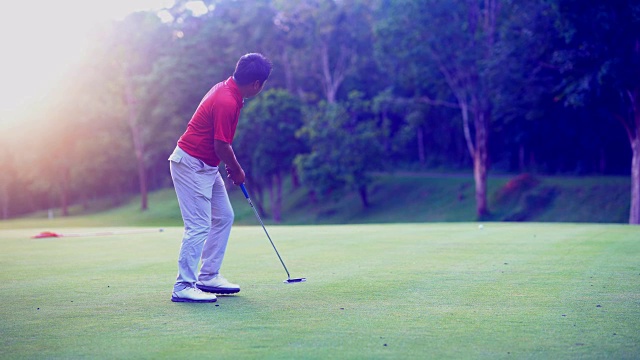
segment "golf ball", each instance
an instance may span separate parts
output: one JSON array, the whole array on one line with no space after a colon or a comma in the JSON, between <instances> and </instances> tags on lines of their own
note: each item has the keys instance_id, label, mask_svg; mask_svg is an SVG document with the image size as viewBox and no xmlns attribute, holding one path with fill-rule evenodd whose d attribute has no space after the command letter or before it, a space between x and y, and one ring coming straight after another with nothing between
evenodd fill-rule
<instances>
[{"instance_id":1,"label":"golf ball","mask_svg":"<svg viewBox=\"0 0 640 360\"><path fill-rule=\"evenodd\" d=\"M483 225L481 224L479 225L478 226L479 229L483 229Z\"/></svg>"}]
</instances>

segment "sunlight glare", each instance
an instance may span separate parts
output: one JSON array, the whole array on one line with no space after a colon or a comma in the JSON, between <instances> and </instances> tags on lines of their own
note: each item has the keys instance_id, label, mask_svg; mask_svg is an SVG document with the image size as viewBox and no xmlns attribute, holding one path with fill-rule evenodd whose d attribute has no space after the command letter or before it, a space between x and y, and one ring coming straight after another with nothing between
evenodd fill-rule
<instances>
[{"instance_id":1,"label":"sunlight glare","mask_svg":"<svg viewBox=\"0 0 640 360\"><path fill-rule=\"evenodd\" d=\"M190 1L185 4L185 8L189 10L193 15L197 17L206 14L209 10L205 4L201 1Z\"/></svg>"},{"instance_id":2,"label":"sunlight glare","mask_svg":"<svg viewBox=\"0 0 640 360\"><path fill-rule=\"evenodd\" d=\"M174 0L112 0L99 2L82 0L59 0L34 2L13 1L4 6L5 19L0 24L0 42L4 54L0 61L0 124L18 120L25 112L36 110L61 81L63 76L74 68L82 58L92 39L92 35L101 26L111 21L122 19L132 12L147 10L159 10L172 5Z\"/></svg>"}]
</instances>

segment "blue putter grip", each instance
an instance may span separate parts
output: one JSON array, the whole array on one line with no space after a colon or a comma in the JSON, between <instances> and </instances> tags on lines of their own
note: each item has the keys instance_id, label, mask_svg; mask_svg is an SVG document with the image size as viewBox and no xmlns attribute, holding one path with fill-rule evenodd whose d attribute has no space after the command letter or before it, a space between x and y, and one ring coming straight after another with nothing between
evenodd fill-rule
<instances>
[{"instance_id":1,"label":"blue putter grip","mask_svg":"<svg viewBox=\"0 0 640 360\"><path fill-rule=\"evenodd\" d=\"M244 184L243 182L240 186L243 193L247 200L248 198L249 200L249 195L244 185Z\"/></svg>"}]
</instances>

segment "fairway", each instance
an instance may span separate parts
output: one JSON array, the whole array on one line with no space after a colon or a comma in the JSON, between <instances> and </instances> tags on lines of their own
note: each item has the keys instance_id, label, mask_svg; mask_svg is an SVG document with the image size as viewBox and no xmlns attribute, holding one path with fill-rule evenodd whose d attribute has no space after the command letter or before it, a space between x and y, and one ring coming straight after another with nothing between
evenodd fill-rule
<instances>
[{"instance_id":1,"label":"fairway","mask_svg":"<svg viewBox=\"0 0 640 360\"><path fill-rule=\"evenodd\" d=\"M220 297L216 304L171 303L170 298L182 228L169 228L161 233L40 239L29 238L40 230L0 230L0 359L113 358L334 359L438 359L447 358L526 359L633 359L640 353L640 228L624 225L507 223L460 223L450 224L337 225L333 226L271 226L267 228L293 277L307 277L307 283L283 284L286 275L260 227L234 227L222 273L243 287L239 295ZM79 233L115 229L75 228L42 230Z\"/></svg>"}]
</instances>

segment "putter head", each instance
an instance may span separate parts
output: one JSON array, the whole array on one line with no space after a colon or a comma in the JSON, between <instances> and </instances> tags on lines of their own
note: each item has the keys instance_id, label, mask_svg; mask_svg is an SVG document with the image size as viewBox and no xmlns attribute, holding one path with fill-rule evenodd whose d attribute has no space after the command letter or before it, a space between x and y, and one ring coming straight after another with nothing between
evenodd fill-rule
<instances>
[{"instance_id":1,"label":"putter head","mask_svg":"<svg viewBox=\"0 0 640 360\"><path fill-rule=\"evenodd\" d=\"M306 278L289 278L289 279L282 281L287 284L294 283L306 282Z\"/></svg>"}]
</instances>

